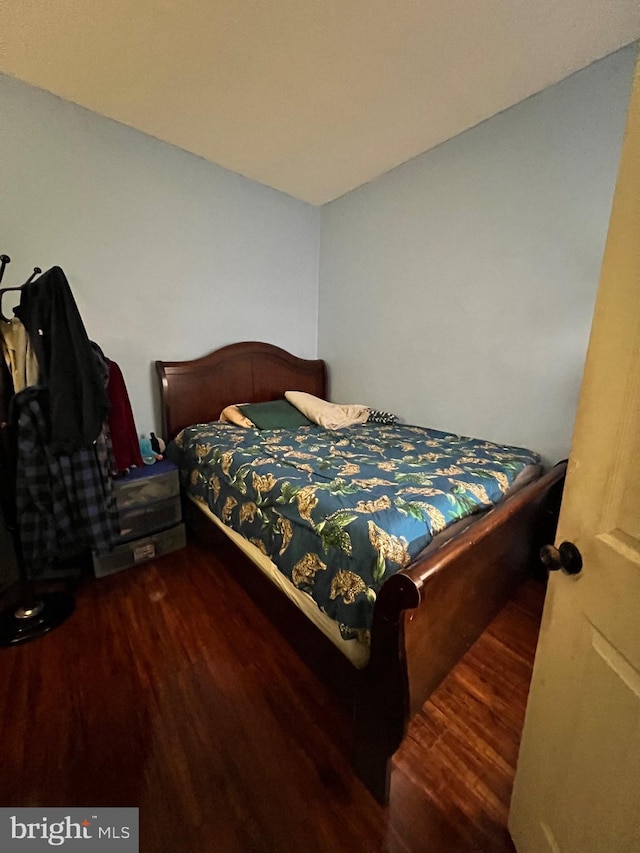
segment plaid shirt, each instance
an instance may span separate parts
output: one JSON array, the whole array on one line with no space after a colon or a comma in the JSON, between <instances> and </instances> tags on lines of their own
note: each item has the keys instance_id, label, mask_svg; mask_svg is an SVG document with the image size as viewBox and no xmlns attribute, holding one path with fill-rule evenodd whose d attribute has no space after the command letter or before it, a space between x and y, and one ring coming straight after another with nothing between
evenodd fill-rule
<instances>
[{"instance_id":1,"label":"plaid shirt","mask_svg":"<svg viewBox=\"0 0 640 853\"><path fill-rule=\"evenodd\" d=\"M17 438L16 502L19 535L24 564L28 577L35 578L49 569L53 561L69 546L88 546L99 552L110 551L119 531L112 481L113 459L108 432L104 429L95 442L68 455L52 453L49 445L48 392L40 386L32 386L15 395L12 402L13 417Z\"/></svg>"}]
</instances>

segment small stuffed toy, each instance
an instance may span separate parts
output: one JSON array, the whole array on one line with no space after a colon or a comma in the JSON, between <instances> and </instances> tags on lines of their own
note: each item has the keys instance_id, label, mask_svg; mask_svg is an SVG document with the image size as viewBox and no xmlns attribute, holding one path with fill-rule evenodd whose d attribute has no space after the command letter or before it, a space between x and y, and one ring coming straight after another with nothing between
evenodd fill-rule
<instances>
[{"instance_id":1,"label":"small stuffed toy","mask_svg":"<svg viewBox=\"0 0 640 853\"><path fill-rule=\"evenodd\" d=\"M151 447L154 452L158 458L162 458L164 454L166 447L164 440L161 438L156 436L154 432L150 432L150 439Z\"/></svg>"}]
</instances>

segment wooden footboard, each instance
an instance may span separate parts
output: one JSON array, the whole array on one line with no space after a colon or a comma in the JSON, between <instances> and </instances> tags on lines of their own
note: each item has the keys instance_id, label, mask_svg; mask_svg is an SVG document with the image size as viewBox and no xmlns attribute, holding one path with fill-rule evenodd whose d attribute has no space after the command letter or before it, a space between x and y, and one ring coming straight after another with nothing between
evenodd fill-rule
<instances>
[{"instance_id":1,"label":"wooden footboard","mask_svg":"<svg viewBox=\"0 0 640 853\"><path fill-rule=\"evenodd\" d=\"M191 501L186 501L185 515L191 531L214 549L216 553L231 569L233 575L314 671L331 689L353 719L353 758L356 772L375 797L384 804L388 800L391 759L403 739L409 721L508 600L521 580L536 567L539 548L554 538L566 466L563 462L472 524L467 531L388 580L380 591L374 613L370 662L364 670L358 670L339 652L230 540L221 533Z\"/></svg>"},{"instance_id":2,"label":"wooden footboard","mask_svg":"<svg viewBox=\"0 0 640 853\"><path fill-rule=\"evenodd\" d=\"M384 584L376 604L372 634L371 658L358 691L354 730L355 764L359 776L382 803L387 801L391 757L402 742L410 716L417 711L504 605L521 581L534 565L540 545L553 540L567 464L562 462L544 476L512 496L434 554L393 576Z\"/></svg>"}]
</instances>

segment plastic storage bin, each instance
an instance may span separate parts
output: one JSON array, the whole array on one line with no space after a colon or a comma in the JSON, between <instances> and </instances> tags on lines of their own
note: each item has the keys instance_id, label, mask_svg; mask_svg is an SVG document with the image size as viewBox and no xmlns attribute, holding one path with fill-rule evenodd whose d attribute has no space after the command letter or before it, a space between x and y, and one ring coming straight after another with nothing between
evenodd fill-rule
<instances>
[{"instance_id":1,"label":"plastic storage bin","mask_svg":"<svg viewBox=\"0 0 640 853\"><path fill-rule=\"evenodd\" d=\"M167 460L162 460L151 466L133 469L126 476L116 480L114 484L117 505L119 512L140 507L179 496L180 490L178 471L177 467Z\"/></svg>"},{"instance_id":2,"label":"plastic storage bin","mask_svg":"<svg viewBox=\"0 0 640 853\"><path fill-rule=\"evenodd\" d=\"M119 513L120 535L120 540L124 542L157 532L179 523L182 517L180 498L178 497L138 508L125 510Z\"/></svg>"},{"instance_id":3,"label":"plastic storage bin","mask_svg":"<svg viewBox=\"0 0 640 853\"><path fill-rule=\"evenodd\" d=\"M120 532L119 540L110 552L101 554L93 553L94 574L99 578L186 546L185 527L181 522L182 516L178 470L169 460L163 460L153 465L131 470L129 474L114 481L114 487Z\"/></svg>"},{"instance_id":4,"label":"plastic storage bin","mask_svg":"<svg viewBox=\"0 0 640 853\"><path fill-rule=\"evenodd\" d=\"M96 577L103 577L147 561L159 556L178 550L186 545L185 525L181 523L166 530L116 546L110 553L100 556L94 553L93 558L93 566Z\"/></svg>"}]
</instances>

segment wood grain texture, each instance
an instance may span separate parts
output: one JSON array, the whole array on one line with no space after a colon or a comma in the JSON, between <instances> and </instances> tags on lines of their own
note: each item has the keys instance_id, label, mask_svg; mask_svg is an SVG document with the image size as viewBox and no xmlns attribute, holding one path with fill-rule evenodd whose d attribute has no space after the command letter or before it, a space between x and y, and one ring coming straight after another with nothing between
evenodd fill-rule
<instances>
[{"instance_id":1,"label":"wood grain texture","mask_svg":"<svg viewBox=\"0 0 640 853\"><path fill-rule=\"evenodd\" d=\"M410 722L408 735L393 759L390 804L381 807L354 774L350 760L351 728L348 714L233 579L234 564L224 564L194 542L184 550L100 581L84 578L77 591L77 610L68 622L39 641L0 653L2 749L1 806L135 805L140 808L143 853L191 853L195 851L387 851L407 853L426 851L512 851L506 818L542 604L543 586L530 582L522 588Z\"/></svg>"},{"instance_id":2,"label":"wood grain texture","mask_svg":"<svg viewBox=\"0 0 640 853\"><path fill-rule=\"evenodd\" d=\"M192 424L216 420L224 408L231 404L250 402L265 402L281 398L286 390L304 391L328 400L328 371L324 361L300 358L272 344L252 341L231 344L197 359L176 362L156 361L156 369L160 382L160 387L164 437L169 441L183 428Z\"/></svg>"}]
</instances>

